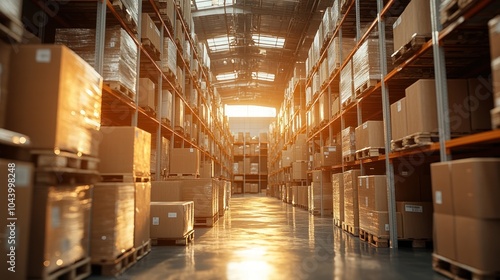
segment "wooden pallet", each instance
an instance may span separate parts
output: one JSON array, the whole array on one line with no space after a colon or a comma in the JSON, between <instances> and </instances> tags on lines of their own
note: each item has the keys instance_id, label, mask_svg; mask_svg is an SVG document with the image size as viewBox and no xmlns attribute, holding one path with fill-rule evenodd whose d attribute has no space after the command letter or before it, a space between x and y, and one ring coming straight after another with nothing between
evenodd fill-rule
<instances>
[{"instance_id":1,"label":"wooden pallet","mask_svg":"<svg viewBox=\"0 0 500 280\"><path fill-rule=\"evenodd\" d=\"M500 107L496 107L490 111L491 117L492 129L500 129Z\"/></svg>"},{"instance_id":2,"label":"wooden pallet","mask_svg":"<svg viewBox=\"0 0 500 280\"><path fill-rule=\"evenodd\" d=\"M381 81L374 79L370 79L368 80L363 82L359 87L355 89L355 96L358 97L362 96L362 95L370 89L374 87L375 87L375 85Z\"/></svg>"},{"instance_id":3,"label":"wooden pallet","mask_svg":"<svg viewBox=\"0 0 500 280\"><path fill-rule=\"evenodd\" d=\"M470 8L475 5L475 3L479 1L480 0L452 0L447 3L446 6L442 6L440 9L440 18L441 22L444 26L444 27L450 23L451 22L457 19Z\"/></svg>"},{"instance_id":4,"label":"wooden pallet","mask_svg":"<svg viewBox=\"0 0 500 280\"><path fill-rule=\"evenodd\" d=\"M80 156L76 153L70 152L66 152L62 151L57 154L55 154L53 150L32 150L31 152L33 161L36 167L42 167L46 169L53 167L60 168L69 168L87 170L97 170L98 168L99 159L94 157L86 156Z\"/></svg>"},{"instance_id":5,"label":"wooden pallet","mask_svg":"<svg viewBox=\"0 0 500 280\"><path fill-rule=\"evenodd\" d=\"M39 279L48 280L58 280L62 279L73 280L77 280L84 279L90 276L92 271L91 272L90 257L85 258L80 260L74 263L64 267L58 269L50 273L46 273L42 272L42 274Z\"/></svg>"},{"instance_id":6,"label":"wooden pallet","mask_svg":"<svg viewBox=\"0 0 500 280\"><path fill-rule=\"evenodd\" d=\"M148 54L155 60L160 60L161 58L161 53L153 44L149 39L145 38L141 38L142 45Z\"/></svg>"},{"instance_id":7,"label":"wooden pallet","mask_svg":"<svg viewBox=\"0 0 500 280\"><path fill-rule=\"evenodd\" d=\"M391 150L394 151L409 149L417 147L426 146L439 141L439 137L437 133L418 133L391 141Z\"/></svg>"},{"instance_id":8,"label":"wooden pallet","mask_svg":"<svg viewBox=\"0 0 500 280\"><path fill-rule=\"evenodd\" d=\"M212 217L195 217L194 222L194 226L197 227L213 227L218 220L219 217L218 214L217 214Z\"/></svg>"},{"instance_id":9,"label":"wooden pallet","mask_svg":"<svg viewBox=\"0 0 500 280\"><path fill-rule=\"evenodd\" d=\"M174 126L174 130L179 133L182 134L184 134L184 128L179 126Z\"/></svg>"},{"instance_id":10,"label":"wooden pallet","mask_svg":"<svg viewBox=\"0 0 500 280\"><path fill-rule=\"evenodd\" d=\"M135 253L135 249L131 248L113 260L101 260L97 261L91 260L92 268L92 274L95 274L105 276L117 277L137 262L137 256Z\"/></svg>"},{"instance_id":11,"label":"wooden pallet","mask_svg":"<svg viewBox=\"0 0 500 280\"><path fill-rule=\"evenodd\" d=\"M418 34L414 34L410 40L409 42L402 46L395 52L391 55L393 65L397 65L401 63L411 56L423 46L426 42L430 40L431 37L430 34L424 34L420 35Z\"/></svg>"},{"instance_id":12,"label":"wooden pallet","mask_svg":"<svg viewBox=\"0 0 500 280\"><path fill-rule=\"evenodd\" d=\"M338 228L342 228L342 221L338 219L334 219L333 221L335 226L340 227Z\"/></svg>"},{"instance_id":13,"label":"wooden pallet","mask_svg":"<svg viewBox=\"0 0 500 280\"><path fill-rule=\"evenodd\" d=\"M146 113L148 115L154 118L156 118L156 113L155 109L148 106L141 106L141 110L142 108Z\"/></svg>"},{"instance_id":14,"label":"wooden pallet","mask_svg":"<svg viewBox=\"0 0 500 280\"><path fill-rule=\"evenodd\" d=\"M351 234L353 236L359 236L359 227L355 227L351 225L349 225L344 222L342 224L342 229L347 232Z\"/></svg>"},{"instance_id":15,"label":"wooden pallet","mask_svg":"<svg viewBox=\"0 0 500 280\"><path fill-rule=\"evenodd\" d=\"M171 126L171 122L170 120L166 118L162 118L161 121L161 123L165 125L165 126L170 128Z\"/></svg>"},{"instance_id":16,"label":"wooden pallet","mask_svg":"<svg viewBox=\"0 0 500 280\"><path fill-rule=\"evenodd\" d=\"M198 178L201 176L198 174L192 174L185 173L181 174L170 174L169 173L168 178L179 179L193 179Z\"/></svg>"},{"instance_id":17,"label":"wooden pallet","mask_svg":"<svg viewBox=\"0 0 500 280\"><path fill-rule=\"evenodd\" d=\"M143 182L143 183L151 181L151 177L149 175L143 174L120 173L119 173L104 173L106 174L101 174L102 180L104 182L127 182L131 183L138 182ZM140 176L142 175L147 175L145 176Z\"/></svg>"},{"instance_id":18,"label":"wooden pallet","mask_svg":"<svg viewBox=\"0 0 500 280\"><path fill-rule=\"evenodd\" d=\"M134 254L136 255L136 259L137 261L141 259L151 252L151 248L152 242L153 241L149 240L144 244L136 248Z\"/></svg>"},{"instance_id":19,"label":"wooden pallet","mask_svg":"<svg viewBox=\"0 0 500 280\"><path fill-rule=\"evenodd\" d=\"M117 14L120 16L134 33L137 32L137 24L133 19L131 15L132 11L130 11L127 4L120 0L112 0L112 5Z\"/></svg>"},{"instance_id":20,"label":"wooden pallet","mask_svg":"<svg viewBox=\"0 0 500 280\"><path fill-rule=\"evenodd\" d=\"M356 158L357 160L375 157L379 157L381 155L385 154L385 148L373 148L369 147L367 148L366 148L356 151Z\"/></svg>"},{"instance_id":21,"label":"wooden pallet","mask_svg":"<svg viewBox=\"0 0 500 280\"><path fill-rule=\"evenodd\" d=\"M116 81L104 81L104 85L105 84L111 88L113 90L119 92L130 99L130 100L135 101L135 95L136 95L134 90L129 89L124 85L120 82Z\"/></svg>"},{"instance_id":22,"label":"wooden pallet","mask_svg":"<svg viewBox=\"0 0 500 280\"><path fill-rule=\"evenodd\" d=\"M362 229L359 229L359 239L368 243L372 246L379 248L388 248L389 246L390 241L388 238L384 237L378 237Z\"/></svg>"},{"instance_id":23,"label":"wooden pallet","mask_svg":"<svg viewBox=\"0 0 500 280\"><path fill-rule=\"evenodd\" d=\"M477 280L496 279L500 279L500 270L492 272L486 272L452 260L434 253L432 256L433 260L432 266L435 271L451 279L472 279Z\"/></svg>"},{"instance_id":24,"label":"wooden pallet","mask_svg":"<svg viewBox=\"0 0 500 280\"><path fill-rule=\"evenodd\" d=\"M4 41L8 41L12 43L19 42L23 41L23 36L24 30L23 23L17 18L15 18L0 11L0 36L7 39L7 40Z\"/></svg>"},{"instance_id":25,"label":"wooden pallet","mask_svg":"<svg viewBox=\"0 0 500 280\"><path fill-rule=\"evenodd\" d=\"M51 184L55 185L66 184L82 184L86 185L90 184L94 184L100 181L101 179L98 171L94 170L86 170L73 168L61 167L37 167L35 170L35 182L42 184Z\"/></svg>"},{"instance_id":26,"label":"wooden pallet","mask_svg":"<svg viewBox=\"0 0 500 280\"><path fill-rule=\"evenodd\" d=\"M343 156L343 161L346 162L354 162L356 159L356 153L354 153L349 155Z\"/></svg>"},{"instance_id":27,"label":"wooden pallet","mask_svg":"<svg viewBox=\"0 0 500 280\"><path fill-rule=\"evenodd\" d=\"M343 102L342 103L341 105L342 109L346 108L348 106L352 103L354 102L355 98L352 96L351 96L348 98Z\"/></svg>"},{"instance_id":28,"label":"wooden pallet","mask_svg":"<svg viewBox=\"0 0 500 280\"><path fill-rule=\"evenodd\" d=\"M191 232L186 233L183 237L175 238L158 238L152 239L152 242L153 246L161 246L178 245L182 245L186 246L194 241L194 230L189 231Z\"/></svg>"}]
</instances>

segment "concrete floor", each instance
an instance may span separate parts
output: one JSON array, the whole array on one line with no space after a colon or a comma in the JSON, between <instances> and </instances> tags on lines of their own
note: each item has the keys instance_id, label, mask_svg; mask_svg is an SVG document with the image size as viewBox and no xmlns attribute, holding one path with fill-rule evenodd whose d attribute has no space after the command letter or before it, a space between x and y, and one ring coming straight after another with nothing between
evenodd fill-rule
<instances>
[{"instance_id":1,"label":"concrete floor","mask_svg":"<svg viewBox=\"0 0 500 280\"><path fill-rule=\"evenodd\" d=\"M260 195L237 195L232 198L231 207L213 228L195 228L195 242L188 246L153 247L152 251L117 279L145 279L149 280L184 279L351 279L447 279L432 271L430 249L420 249L402 248L395 250L384 248L374 248L333 226L332 218L311 217L305 210L293 207L278 200ZM103 277L93 276L88 279L111 279Z\"/></svg>"}]
</instances>

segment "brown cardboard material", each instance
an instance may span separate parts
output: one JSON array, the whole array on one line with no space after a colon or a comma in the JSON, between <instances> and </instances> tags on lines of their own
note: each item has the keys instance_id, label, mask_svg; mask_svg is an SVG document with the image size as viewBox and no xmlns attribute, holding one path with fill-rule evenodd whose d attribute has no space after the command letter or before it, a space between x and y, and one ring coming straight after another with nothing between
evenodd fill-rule
<instances>
[{"instance_id":1,"label":"brown cardboard material","mask_svg":"<svg viewBox=\"0 0 500 280\"><path fill-rule=\"evenodd\" d=\"M181 201L194 201L195 208L194 212L195 218L202 217L207 217L211 218L218 213L218 185L219 181L216 179L185 179L180 181L182 182L181 189Z\"/></svg>"},{"instance_id":2,"label":"brown cardboard material","mask_svg":"<svg viewBox=\"0 0 500 280\"><path fill-rule=\"evenodd\" d=\"M470 158L468 159L458 160L452 161L451 174L453 193L453 205L456 215L465 217L485 219L500 219L500 211L497 198L500 197L500 159L496 158Z\"/></svg>"},{"instance_id":3,"label":"brown cardboard material","mask_svg":"<svg viewBox=\"0 0 500 280\"><path fill-rule=\"evenodd\" d=\"M396 202L396 211L402 213L403 233L403 239L432 239L433 235L432 220L432 214L433 214L431 202Z\"/></svg>"},{"instance_id":4,"label":"brown cardboard material","mask_svg":"<svg viewBox=\"0 0 500 280\"><path fill-rule=\"evenodd\" d=\"M457 252L457 261L461 263L484 272L498 272L498 253L500 250L500 240L497 239L500 234L500 220L483 220L457 216L455 217L456 225L455 229Z\"/></svg>"},{"instance_id":5,"label":"brown cardboard material","mask_svg":"<svg viewBox=\"0 0 500 280\"><path fill-rule=\"evenodd\" d=\"M152 109L156 111L155 98L156 93L155 90L156 87L154 83L148 78L140 78L139 81L139 99L138 103L140 107Z\"/></svg>"},{"instance_id":6,"label":"brown cardboard material","mask_svg":"<svg viewBox=\"0 0 500 280\"><path fill-rule=\"evenodd\" d=\"M457 260L457 243L455 227L455 216L446 214L434 213L433 215L434 233L434 253L452 260Z\"/></svg>"},{"instance_id":7,"label":"brown cardboard material","mask_svg":"<svg viewBox=\"0 0 500 280\"><path fill-rule=\"evenodd\" d=\"M164 202L181 201L181 191L182 181L151 181L151 202Z\"/></svg>"},{"instance_id":8,"label":"brown cardboard material","mask_svg":"<svg viewBox=\"0 0 500 280\"><path fill-rule=\"evenodd\" d=\"M492 62L496 58L500 57L500 16L496 16L496 17L492 19L488 22L489 30L490 52Z\"/></svg>"},{"instance_id":9,"label":"brown cardboard material","mask_svg":"<svg viewBox=\"0 0 500 280\"><path fill-rule=\"evenodd\" d=\"M292 180L306 180L307 178L307 162L293 162L292 165Z\"/></svg>"},{"instance_id":10,"label":"brown cardboard material","mask_svg":"<svg viewBox=\"0 0 500 280\"><path fill-rule=\"evenodd\" d=\"M308 149L307 144L303 143L305 144L294 143L296 144L292 145L293 155L292 160L295 161L307 161L308 159Z\"/></svg>"},{"instance_id":11,"label":"brown cardboard material","mask_svg":"<svg viewBox=\"0 0 500 280\"><path fill-rule=\"evenodd\" d=\"M145 177L150 175L151 134L143 130L136 127L114 126L103 126L101 129L101 140L99 152L100 157L99 170L102 173L109 173L132 174Z\"/></svg>"},{"instance_id":12,"label":"brown cardboard material","mask_svg":"<svg viewBox=\"0 0 500 280\"><path fill-rule=\"evenodd\" d=\"M455 213L453 206L453 187L452 183L451 170L452 166L451 162L439 162L431 164L432 182L433 205L434 213L441 214L454 215Z\"/></svg>"},{"instance_id":13,"label":"brown cardboard material","mask_svg":"<svg viewBox=\"0 0 500 280\"><path fill-rule=\"evenodd\" d=\"M101 121L101 114L102 78L91 66L67 47L60 45L19 45L11 55L10 60L8 91L11 93L7 101L7 110L5 124L6 128L29 136L31 141L31 149L46 149L76 152L94 156L98 156L98 144L95 137ZM25 81L26 77L30 77L29 83Z\"/></svg>"},{"instance_id":14,"label":"brown cardboard material","mask_svg":"<svg viewBox=\"0 0 500 280\"><path fill-rule=\"evenodd\" d=\"M384 125L383 121L367 121L355 129L355 142L356 150L360 150L366 148L380 148L385 147L384 134Z\"/></svg>"},{"instance_id":15,"label":"brown cardboard material","mask_svg":"<svg viewBox=\"0 0 500 280\"><path fill-rule=\"evenodd\" d=\"M359 208L359 225L361 229L377 237L388 238L390 237L389 228L389 215L387 211L377 211L364 208ZM400 212L396 212L396 219L398 238L402 238L403 227L402 222L402 216Z\"/></svg>"},{"instance_id":16,"label":"brown cardboard material","mask_svg":"<svg viewBox=\"0 0 500 280\"><path fill-rule=\"evenodd\" d=\"M363 208L368 210L379 211L388 211L387 186L386 175L372 175L368 176L358 176L358 204L360 209Z\"/></svg>"},{"instance_id":17,"label":"brown cardboard material","mask_svg":"<svg viewBox=\"0 0 500 280\"><path fill-rule=\"evenodd\" d=\"M332 210L333 202L332 184L329 182L325 182L321 183L317 182L312 182L310 190L310 201L309 210L321 212L325 215L331 215Z\"/></svg>"},{"instance_id":18,"label":"brown cardboard material","mask_svg":"<svg viewBox=\"0 0 500 280\"><path fill-rule=\"evenodd\" d=\"M404 45L410 42L410 40L414 34L421 35L430 36L432 30L431 27L430 8L429 1L423 0L412 0L408 5L400 16L393 25L393 31L394 35L393 39L394 43L394 51L396 51Z\"/></svg>"},{"instance_id":19,"label":"brown cardboard material","mask_svg":"<svg viewBox=\"0 0 500 280\"><path fill-rule=\"evenodd\" d=\"M342 155L341 146L339 145L334 145L332 146L323 146L320 148L321 160L320 158L321 166L324 167L329 167L341 164L342 162Z\"/></svg>"},{"instance_id":20,"label":"brown cardboard material","mask_svg":"<svg viewBox=\"0 0 500 280\"><path fill-rule=\"evenodd\" d=\"M325 182L330 183L331 181L331 176L329 171L315 170L312 171L313 182L322 183L320 182Z\"/></svg>"},{"instance_id":21,"label":"brown cardboard material","mask_svg":"<svg viewBox=\"0 0 500 280\"><path fill-rule=\"evenodd\" d=\"M6 202L1 204L6 208L0 212L0 219L2 222L0 225L0 269L0 278L4 279L23 280L27 278L28 260L28 255L30 251L29 241L30 239L32 203L27 203L32 201L33 185L33 166L31 163L12 160L8 160L0 159L0 181L6 183L0 189L0 198ZM8 184L9 174L13 174L9 170L9 164L15 164L15 196L16 200L15 215L18 219L15 223L15 228L10 225L7 208L10 201L8 201ZM7 256L15 254L15 261L10 264L11 256ZM15 273L10 272L8 269L14 265L15 267ZM9 239L11 232L15 233L15 239Z\"/></svg>"},{"instance_id":22,"label":"brown cardboard material","mask_svg":"<svg viewBox=\"0 0 500 280\"><path fill-rule=\"evenodd\" d=\"M344 189L344 219L346 224L355 227L359 227L359 217L358 194L358 178L361 174L360 170L351 170L343 173Z\"/></svg>"},{"instance_id":23,"label":"brown cardboard material","mask_svg":"<svg viewBox=\"0 0 500 280\"><path fill-rule=\"evenodd\" d=\"M155 239L170 238L182 238L194 229L194 201L179 201L177 202L151 202L150 206L151 212L151 218L149 222L149 225L151 233L151 238Z\"/></svg>"},{"instance_id":24,"label":"brown cardboard material","mask_svg":"<svg viewBox=\"0 0 500 280\"><path fill-rule=\"evenodd\" d=\"M174 148L171 150L170 161L170 174L199 174L200 158L200 151L195 148Z\"/></svg>"},{"instance_id":25,"label":"brown cardboard material","mask_svg":"<svg viewBox=\"0 0 500 280\"><path fill-rule=\"evenodd\" d=\"M151 182L135 182L135 205L134 228L134 248L139 248L147 243L150 239L150 230L149 226L150 214L150 209L149 205L151 201Z\"/></svg>"},{"instance_id":26,"label":"brown cardboard material","mask_svg":"<svg viewBox=\"0 0 500 280\"><path fill-rule=\"evenodd\" d=\"M415 166L406 167L405 165L402 164L395 166L394 170L395 178L394 176L395 184L395 195L396 201L420 201L422 200L420 184L420 176L419 167Z\"/></svg>"},{"instance_id":27,"label":"brown cardboard material","mask_svg":"<svg viewBox=\"0 0 500 280\"><path fill-rule=\"evenodd\" d=\"M391 122L392 140L397 140L402 138L408 135L407 128L407 121L406 102L406 98L404 97L390 106L391 112Z\"/></svg>"},{"instance_id":28,"label":"brown cardboard material","mask_svg":"<svg viewBox=\"0 0 500 280\"><path fill-rule=\"evenodd\" d=\"M333 216L335 220L338 220L342 222L344 221L344 195L343 174L341 173L335 173L337 174L332 174L332 178L333 198Z\"/></svg>"},{"instance_id":29,"label":"brown cardboard material","mask_svg":"<svg viewBox=\"0 0 500 280\"><path fill-rule=\"evenodd\" d=\"M290 167L292 162L293 156L293 150L286 150L282 151L282 157L281 159L282 163L282 167Z\"/></svg>"}]
</instances>

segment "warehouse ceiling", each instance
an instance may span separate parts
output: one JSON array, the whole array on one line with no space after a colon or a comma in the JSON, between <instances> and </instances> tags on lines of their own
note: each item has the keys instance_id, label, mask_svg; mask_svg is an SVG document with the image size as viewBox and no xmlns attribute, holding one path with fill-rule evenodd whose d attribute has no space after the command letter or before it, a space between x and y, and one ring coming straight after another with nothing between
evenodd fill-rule
<instances>
[{"instance_id":1,"label":"warehouse ceiling","mask_svg":"<svg viewBox=\"0 0 500 280\"><path fill-rule=\"evenodd\" d=\"M225 104L248 104L278 107L282 103L285 89L289 80L293 74L294 62L306 60L308 51L322 18L323 12L328 6L332 6L333 0L192 0L192 13L195 25L195 31L199 40L207 44L211 61L211 70L216 78L215 84Z\"/></svg>"}]
</instances>

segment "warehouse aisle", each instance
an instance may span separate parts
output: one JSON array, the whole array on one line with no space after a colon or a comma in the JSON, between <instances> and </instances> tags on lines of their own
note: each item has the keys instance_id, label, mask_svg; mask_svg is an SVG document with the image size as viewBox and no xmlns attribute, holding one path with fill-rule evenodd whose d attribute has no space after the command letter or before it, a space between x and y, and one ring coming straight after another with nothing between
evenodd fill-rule
<instances>
[{"instance_id":1,"label":"warehouse aisle","mask_svg":"<svg viewBox=\"0 0 500 280\"><path fill-rule=\"evenodd\" d=\"M359 279L445 279L434 273L431 267L431 251L424 249L401 249L394 251L387 249L376 249L333 227L331 218L311 217L305 210L293 207L278 200L260 195L242 195L231 198L231 211L212 228L196 228L194 244L189 246L153 247L153 251L118 279L145 279L149 280L182 279ZM107 279L93 276L89 279Z\"/></svg>"}]
</instances>

